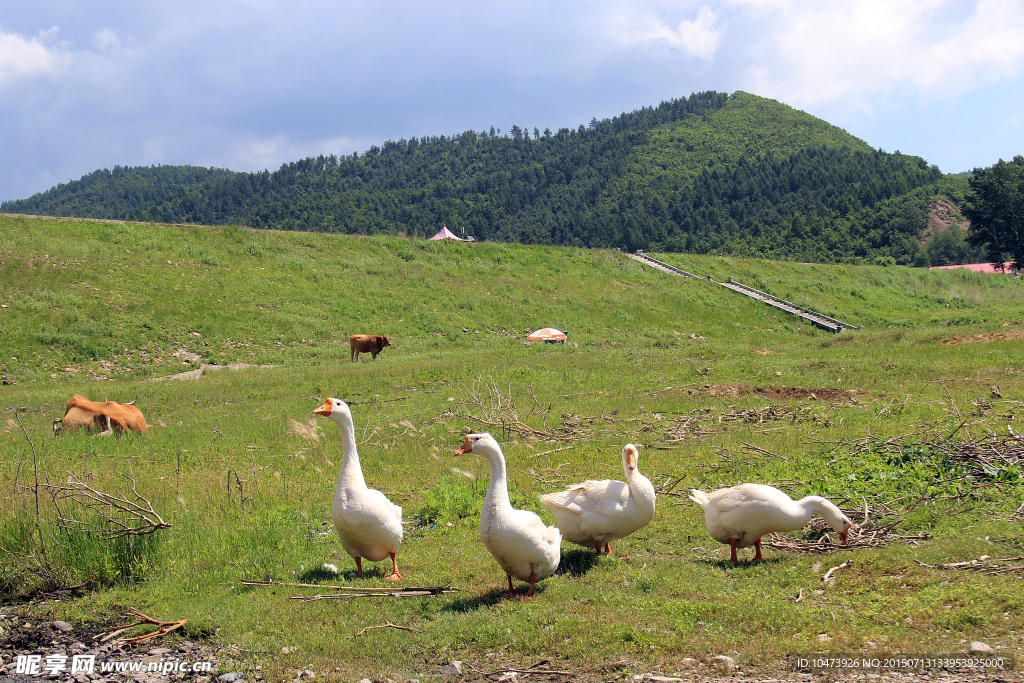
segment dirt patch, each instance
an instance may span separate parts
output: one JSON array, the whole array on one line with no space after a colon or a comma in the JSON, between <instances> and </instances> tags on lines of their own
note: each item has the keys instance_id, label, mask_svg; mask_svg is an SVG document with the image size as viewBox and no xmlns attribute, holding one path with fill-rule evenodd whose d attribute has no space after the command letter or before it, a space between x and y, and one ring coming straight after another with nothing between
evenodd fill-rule
<instances>
[{"instance_id":1,"label":"dirt patch","mask_svg":"<svg viewBox=\"0 0 1024 683\"><path fill-rule=\"evenodd\" d=\"M146 381L181 380L196 380L207 373L226 369L237 370L256 368L266 369L276 367L275 365L255 365L240 363L233 363L227 365L205 364L196 369L170 375L153 378Z\"/></svg>"},{"instance_id":2,"label":"dirt patch","mask_svg":"<svg viewBox=\"0 0 1024 683\"><path fill-rule=\"evenodd\" d=\"M965 232L969 230L970 224L962 215L957 204L951 201L944 199L934 201L929 205L927 225L921 239L922 244L928 245L938 234L947 230L956 223Z\"/></svg>"},{"instance_id":3,"label":"dirt patch","mask_svg":"<svg viewBox=\"0 0 1024 683\"><path fill-rule=\"evenodd\" d=\"M739 385L708 385L690 390L691 395L698 393L710 396L719 396L738 397L750 395L755 395L774 400L824 400L831 401L847 399L858 392L843 389L830 387L811 389L805 388L780 386L770 387L755 387L751 385L737 384Z\"/></svg>"},{"instance_id":4,"label":"dirt patch","mask_svg":"<svg viewBox=\"0 0 1024 683\"><path fill-rule=\"evenodd\" d=\"M1014 341L1024 339L1024 330L1015 330L1008 332L998 332L981 334L965 337L953 336L952 338L942 341L940 345L954 345L978 343L986 343L998 341Z\"/></svg>"}]
</instances>

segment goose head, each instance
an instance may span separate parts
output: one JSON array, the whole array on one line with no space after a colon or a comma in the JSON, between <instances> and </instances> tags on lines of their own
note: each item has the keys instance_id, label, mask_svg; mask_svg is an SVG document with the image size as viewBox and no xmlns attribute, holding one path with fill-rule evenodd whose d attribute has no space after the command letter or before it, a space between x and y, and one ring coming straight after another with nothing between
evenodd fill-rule
<instances>
[{"instance_id":1,"label":"goose head","mask_svg":"<svg viewBox=\"0 0 1024 683\"><path fill-rule=\"evenodd\" d=\"M622 456L624 467L628 470L636 470L638 462L638 449L632 444L627 444L623 449Z\"/></svg>"},{"instance_id":2,"label":"goose head","mask_svg":"<svg viewBox=\"0 0 1024 683\"><path fill-rule=\"evenodd\" d=\"M489 433L471 433L465 435L463 444L453 454L460 455L468 453L479 453L488 454L501 453L500 448L497 443Z\"/></svg>"},{"instance_id":3,"label":"goose head","mask_svg":"<svg viewBox=\"0 0 1024 683\"><path fill-rule=\"evenodd\" d=\"M848 540L849 532L853 525L850 519L836 506L829 501L825 501L827 504L822 505L821 514L826 521L840 536L844 545L848 544Z\"/></svg>"},{"instance_id":4,"label":"goose head","mask_svg":"<svg viewBox=\"0 0 1024 683\"><path fill-rule=\"evenodd\" d=\"M324 403L313 411L313 413L319 415L327 417L337 422L343 416L348 416L351 420L351 412L348 405L344 401L334 398L327 398Z\"/></svg>"}]
</instances>

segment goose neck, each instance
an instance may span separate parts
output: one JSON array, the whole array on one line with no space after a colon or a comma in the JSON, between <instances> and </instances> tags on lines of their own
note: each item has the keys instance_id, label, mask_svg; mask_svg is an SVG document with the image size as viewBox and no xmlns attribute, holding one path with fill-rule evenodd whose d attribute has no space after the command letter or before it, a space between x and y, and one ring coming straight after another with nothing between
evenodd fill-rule
<instances>
[{"instance_id":1,"label":"goose neck","mask_svg":"<svg viewBox=\"0 0 1024 683\"><path fill-rule=\"evenodd\" d=\"M365 482L361 468L358 453L354 430L354 425L350 415L342 413L337 416L336 421L340 428L342 435L343 459L338 481L339 488L343 485L365 487Z\"/></svg>"},{"instance_id":2,"label":"goose neck","mask_svg":"<svg viewBox=\"0 0 1024 683\"><path fill-rule=\"evenodd\" d=\"M506 465L502 454L491 449L482 450L488 462L490 473L490 479L487 494L487 501L494 506L510 506L508 491Z\"/></svg>"}]
</instances>

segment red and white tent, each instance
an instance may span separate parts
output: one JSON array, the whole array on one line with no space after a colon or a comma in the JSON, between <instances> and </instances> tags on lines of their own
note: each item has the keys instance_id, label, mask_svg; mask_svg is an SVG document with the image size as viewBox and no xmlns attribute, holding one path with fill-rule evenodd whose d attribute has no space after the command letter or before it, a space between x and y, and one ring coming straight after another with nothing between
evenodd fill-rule
<instances>
[{"instance_id":1,"label":"red and white tent","mask_svg":"<svg viewBox=\"0 0 1024 683\"><path fill-rule=\"evenodd\" d=\"M440 231L429 239L432 240L441 240L448 239L458 241L469 241L458 237L448 229L444 223L443 223Z\"/></svg>"},{"instance_id":2,"label":"red and white tent","mask_svg":"<svg viewBox=\"0 0 1024 683\"><path fill-rule=\"evenodd\" d=\"M532 333L528 336L528 340L536 341L557 342L566 340L567 336L565 333L553 328L542 328Z\"/></svg>"}]
</instances>

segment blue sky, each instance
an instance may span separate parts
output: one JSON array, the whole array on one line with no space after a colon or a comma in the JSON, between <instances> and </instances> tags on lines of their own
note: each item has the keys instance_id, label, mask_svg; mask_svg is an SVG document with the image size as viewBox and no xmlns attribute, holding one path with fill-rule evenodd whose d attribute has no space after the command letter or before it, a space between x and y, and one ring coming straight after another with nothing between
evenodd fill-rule
<instances>
[{"instance_id":1,"label":"blue sky","mask_svg":"<svg viewBox=\"0 0 1024 683\"><path fill-rule=\"evenodd\" d=\"M495 129L572 127L703 90L744 91L779 100L839 126L874 147L921 156L947 172L965 171L1024 153L1024 4L1016 0L844 0L733 0L720 2L636 0L401 1L375 0L204 0L148 1L0 0L0 200L24 198L97 169L123 165L190 164L244 171L271 169L306 156L360 152L385 140Z\"/></svg>"}]
</instances>

